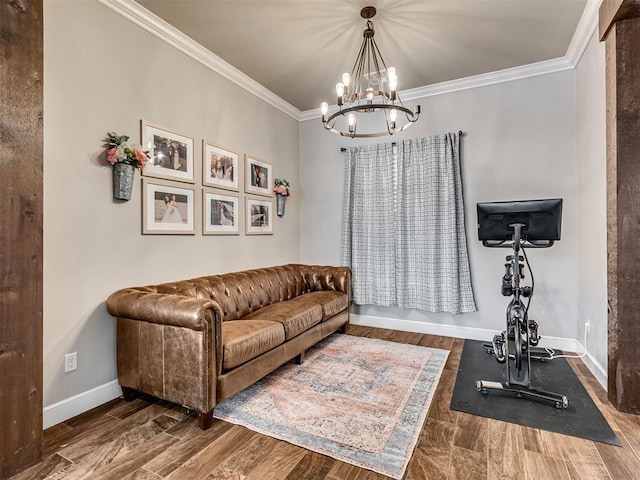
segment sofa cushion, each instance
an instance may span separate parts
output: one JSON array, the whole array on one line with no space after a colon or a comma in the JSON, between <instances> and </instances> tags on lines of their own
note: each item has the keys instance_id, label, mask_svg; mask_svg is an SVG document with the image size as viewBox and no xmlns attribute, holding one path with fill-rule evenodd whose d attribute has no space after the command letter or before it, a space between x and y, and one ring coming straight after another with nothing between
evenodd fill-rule
<instances>
[{"instance_id":1,"label":"sofa cushion","mask_svg":"<svg viewBox=\"0 0 640 480\"><path fill-rule=\"evenodd\" d=\"M264 320L240 320L222 322L223 364L223 370L229 370L250 360L285 342L285 335L283 326L281 323Z\"/></svg>"},{"instance_id":2,"label":"sofa cushion","mask_svg":"<svg viewBox=\"0 0 640 480\"><path fill-rule=\"evenodd\" d=\"M349 298L347 294L337 291L315 291L304 294L301 298L304 298L306 302L317 304L321 306L322 310L322 320L324 321L347 309L349 305Z\"/></svg>"},{"instance_id":3,"label":"sofa cushion","mask_svg":"<svg viewBox=\"0 0 640 480\"><path fill-rule=\"evenodd\" d=\"M243 320L258 319L271 321L281 323L284 328L285 335L285 339L288 340L296 336L322 321L322 309L318 303L305 301L306 294L290 300L276 303L262 308L246 316Z\"/></svg>"}]
</instances>

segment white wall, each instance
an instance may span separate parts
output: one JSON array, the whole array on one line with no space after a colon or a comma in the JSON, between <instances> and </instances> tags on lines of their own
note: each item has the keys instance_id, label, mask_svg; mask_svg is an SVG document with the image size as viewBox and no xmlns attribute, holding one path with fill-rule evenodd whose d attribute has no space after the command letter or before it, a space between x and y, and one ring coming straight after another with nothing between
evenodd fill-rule
<instances>
[{"instance_id":1,"label":"white wall","mask_svg":"<svg viewBox=\"0 0 640 480\"><path fill-rule=\"evenodd\" d=\"M539 322L542 336L575 339L577 335L577 269L578 213L577 196L575 70L561 72L423 98L416 102L407 102L412 109L414 103L421 104L423 113L418 123L393 139L424 137L438 133L463 131L461 158L465 198L467 237L473 283L478 312L460 315L432 314L416 310L365 306L356 308L354 313L393 320L388 325L398 325L394 320L410 320L414 322L457 327L471 336L474 328L496 331L504 329L504 318L507 299L500 295L500 283L506 250L484 248L477 239L475 204L480 201L490 201L560 197L564 198L563 239L550 249L528 250L536 281L536 293L531 304L531 317ZM344 138L325 132L317 118L300 123L300 188L303 192L300 201L300 253L302 262L336 264L340 262L344 154L339 151L341 146L390 141L386 138L369 140Z\"/></svg>"},{"instance_id":2,"label":"white wall","mask_svg":"<svg viewBox=\"0 0 640 480\"><path fill-rule=\"evenodd\" d=\"M45 1L45 89L44 190L44 406L49 406L115 380L115 320L106 312L105 299L116 289L299 260L299 227L298 200L295 195L288 200L286 217L276 218L274 236L202 236L201 231L201 204L198 192L196 236L161 236L141 235L141 177L137 172L132 201L123 203L112 200L111 167L104 160L103 139L109 130L140 140L140 118L187 133L195 139L196 190L201 191L201 140L205 138L243 153L247 152L272 162L274 176L288 178L296 189L298 176L298 122L243 90L93 0ZM78 371L64 375L63 354L78 351Z\"/></svg>"},{"instance_id":3,"label":"white wall","mask_svg":"<svg viewBox=\"0 0 640 480\"><path fill-rule=\"evenodd\" d=\"M607 358L607 255L606 202L606 103L605 80L605 44L598 41L595 31L576 69L577 145L578 189L578 291L578 338L584 343L584 322L591 321L591 332L586 341L589 356L586 360L601 380L606 376Z\"/></svg>"}]
</instances>

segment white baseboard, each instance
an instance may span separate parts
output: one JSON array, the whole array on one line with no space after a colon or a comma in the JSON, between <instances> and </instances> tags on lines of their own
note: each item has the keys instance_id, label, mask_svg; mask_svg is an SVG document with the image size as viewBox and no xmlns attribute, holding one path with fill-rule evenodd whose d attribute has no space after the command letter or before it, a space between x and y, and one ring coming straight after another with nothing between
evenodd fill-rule
<instances>
[{"instance_id":1,"label":"white baseboard","mask_svg":"<svg viewBox=\"0 0 640 480\"><path fill-rule=\"evenodd\" d=\"M98 406L108 402L122 395L122 391L118 382L114 380L110 382L73 396L46 407L43 410L43 428L45 429L65 421Z\"/></svg>"},{"instance_id":2,"label":"white baseboard","mask_svg":"<svg viewBox=\"0 0 640 480\"><path fill-rule=\"evenodd\" d=\"M410 332L485 341L491 340L496 332L494 330L414 321L408 320L350 314L350 324ZM117 398L123 394L117 380L105 384L43 408L43 425L45 429L67 420L98 406ZM543 337L539 346L574 352L583 352L584 348L580 342L574 339L570 339L554 337ZM582 360L606 391L607 385L607 371L588 353Z\"/></svg>"},{"instance_id":3,"label":"white baseboard","mask_svg":"<svg viewBox=\"0 0 640 480\"><path fill-rule=\"evenodd\" d=\"M587 353L582 359L584 363L605 390L607 390L607 386L608 382L607 379L608 377L606 368L601 365L592 355L587 352ZM585 348L579 341L578 343L580 347L580 352L584 352Z\"/></svg>"},{"instance_id":4,"label":"white baseboard","mask_svg":"<svg viewBox=\"0 0 640 480\"><path fill-rule=\"evenodd\" d=\"M445 336L484 341L490 341L497 332L493 330L442 324L437 324L408 320L362 315L350 314L350 324L433 335ZM583 352L584 348L578 340L556 337L542 336L539 346L562 350L568 352ZM582 360L606 391L607 385L607 377L606 370L588 353Z\"/></svg>"}]
</instances>

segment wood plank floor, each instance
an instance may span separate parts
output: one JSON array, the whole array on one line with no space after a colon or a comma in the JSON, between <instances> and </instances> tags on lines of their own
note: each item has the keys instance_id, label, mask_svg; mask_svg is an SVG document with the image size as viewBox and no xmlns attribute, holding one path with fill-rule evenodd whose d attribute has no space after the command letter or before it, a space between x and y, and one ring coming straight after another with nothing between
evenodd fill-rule
<instances>
[{"instance_id":1,"label":"wood plank floor","mask_svg":"<svg viewBox=\"0 0 640 480\"><path fill-rule=\"evenodd\" d=\"M44 434L44 461L14 477L10 480L81 480L149 480L276 479L339 480L386 479L386 477L219 420L207 431L201 431L193 414L182 407L150 397L144 397L129 403L120 398L46 430ZM621 448L452 411L449 407L463 344L461 339L354 326L349 326L348 334L451 350L450 354L419 440L404 478L415 480L433 479L462 480L488 479L571 480L623 480L640 478L640 417L619 413L610 404L603 389L580 360L570 360L571 365L623 444Z\"/></svg>"}]
</instances>

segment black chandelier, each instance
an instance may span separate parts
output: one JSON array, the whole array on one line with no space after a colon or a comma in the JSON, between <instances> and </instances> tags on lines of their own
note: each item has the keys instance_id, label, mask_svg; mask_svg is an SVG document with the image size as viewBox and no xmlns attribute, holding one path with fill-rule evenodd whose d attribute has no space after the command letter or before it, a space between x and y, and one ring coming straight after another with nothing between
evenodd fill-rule
<instances>
[{"instance_id":1,"label":"black chandelier","mask_svg":"<svg viewBox=\"0 0 640 480\"><path fill-rule=\"evenodd\" d=\"M398 78L394 67L387 67L375 41L373 24L371 20L376 14L376 7L368 6L361 9L360 16L368 21L363 34L364 39L351 73L343 73L341 82L336 85L338 110L329 115L327 101L321 104L322 122L325 129L338 135L352 137L374 137L393 134L406 129L418 120L420 112L420 105L416 105L413 112L404 106L397 92ZM358 132L358 116L364 114L375 114L377 118L384 118L385 129L377 132Z\"/></svg>"}]
</instances>

